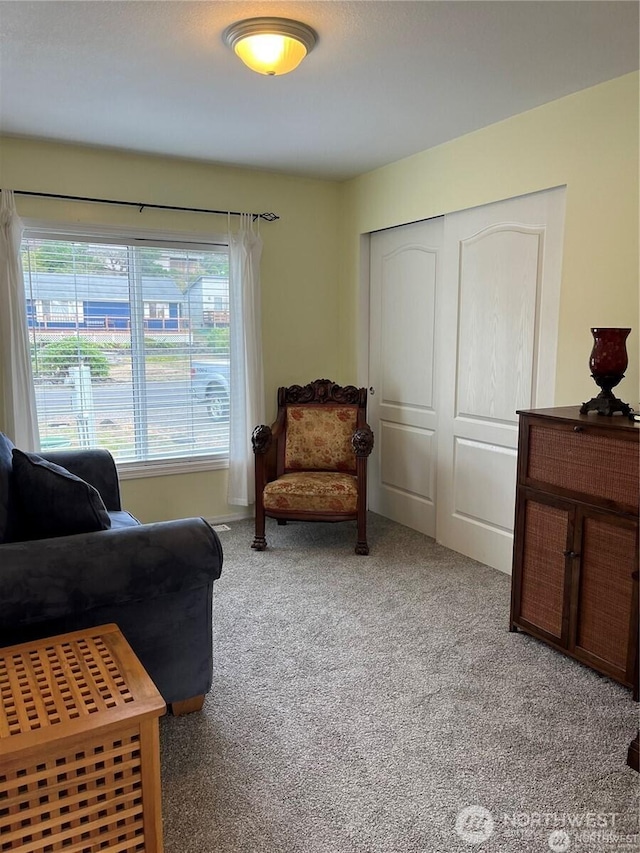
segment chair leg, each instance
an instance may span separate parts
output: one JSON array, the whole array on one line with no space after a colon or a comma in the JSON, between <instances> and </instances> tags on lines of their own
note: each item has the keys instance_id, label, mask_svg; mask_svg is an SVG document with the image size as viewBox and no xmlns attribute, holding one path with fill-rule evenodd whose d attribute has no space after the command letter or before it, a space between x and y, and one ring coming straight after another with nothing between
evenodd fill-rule
<instances>
[{"instance_id":1,"label":"chair leg","mask_svg":"<svg viewBox=\"0 0 640 853\"><path fill-rule=\"evenodd\" d=\"M261 499L256 499L255 516L255 536L251 546L252 549L260 551L264 551L267 547L267 543L265 535L265 514Z\"/></svg>"},{"instance_id":2,"label":"chair leg","mask_svg":"<svg viewBox=\"0 0 640 853\"><path fill-rule=\"evenodd\" d=\"M355 553L359 555L369 555L369 548L367 541L367 486L366 473L367 457L373 445L373 436L369 428L355 431L354 438L359 435L359 438L364 440L364 444L358 449L357 442L354 446L357 454L356 464L357 468L357 541L355 549Z\"/></svg>"},{"instance_id":3,"label":"chair leg","mask_svg":"<svg viewBox=\"0 0 640 853\"><path fill-rule=\"evenodd\" d=\"M366 527L366 517L363 513L359 513L357 524L357 541L355 549L355 553L359 555L369 555L369 547L367 542Z\"/></svg>"}]
</instances>

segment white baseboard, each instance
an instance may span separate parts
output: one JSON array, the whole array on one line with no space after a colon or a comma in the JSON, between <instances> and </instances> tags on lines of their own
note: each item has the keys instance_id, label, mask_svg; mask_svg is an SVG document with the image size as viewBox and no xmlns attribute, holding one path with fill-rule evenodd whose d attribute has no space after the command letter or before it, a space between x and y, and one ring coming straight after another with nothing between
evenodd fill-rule
<instances>
[{"instance_id":1,"label":"white baseboard","mask_svg":"<svg viewBox=\"0 0 640 853\"><path fill-rule=\"evenodd\" d=\"M243 511L236 513L221 516L211 517L207 517L205 520L212 526L218 524L231 522L249 519L254 517L252 509L248 508Z\"/></svg>"}]
</instances>

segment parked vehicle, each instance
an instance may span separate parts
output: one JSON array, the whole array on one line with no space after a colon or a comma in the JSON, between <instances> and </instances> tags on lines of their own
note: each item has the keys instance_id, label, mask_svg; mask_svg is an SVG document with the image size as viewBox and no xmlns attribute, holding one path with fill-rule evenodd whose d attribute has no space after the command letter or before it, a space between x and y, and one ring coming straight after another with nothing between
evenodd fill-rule
<instances>
[{"instance_id":1,"label":"parked vehicle","mask_svg":"<svg viewBox=\"0 0 640 853\"><path fill-rule=\"evenodd\" d=\"M193 361L191 368L191 390L195 400L206 405L209 417L216 422L228 420L230 408L230 372L229 359Z\"/></svg>"}]
</instances>

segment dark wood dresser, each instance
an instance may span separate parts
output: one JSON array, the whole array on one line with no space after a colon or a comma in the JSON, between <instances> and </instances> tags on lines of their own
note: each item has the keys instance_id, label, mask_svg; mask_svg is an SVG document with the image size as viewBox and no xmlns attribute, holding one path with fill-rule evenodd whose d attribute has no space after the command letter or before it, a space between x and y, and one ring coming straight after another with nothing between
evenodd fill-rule
<instances>
[{"instance_id":1,"label":"dark wood dresser","mask_svg":"<svg viewBox=\"0 0 640 853\"><path fill-rule=\"evenodd\" d=\"M623 416L580 415L578 406L518 412L520 423L510 630L521 629L632 689L638 698L638 516L640 471L639 426Z\"/></svg>"}]
</instances>

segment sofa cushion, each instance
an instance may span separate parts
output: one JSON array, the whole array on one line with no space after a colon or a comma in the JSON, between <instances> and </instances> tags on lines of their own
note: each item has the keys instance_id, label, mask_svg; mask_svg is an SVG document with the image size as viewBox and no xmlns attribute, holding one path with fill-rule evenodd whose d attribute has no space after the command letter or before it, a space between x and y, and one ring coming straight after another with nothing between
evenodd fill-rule
<instances>
[{"instance_id":1,"label":"sofa cushion","mask_svg":"<svg viewBox=\"0 0 640 853\"><path fill-rule=\"evenodd\" d=\"M124 529L130 527L134 527L140 524L139 520L126 511L121 510L119 511L110 511L109 515L111 523L111 529Z\"/></svg>"},{"instance_id":2,"label":"sofa cushion","mask_svg":"<svg viewBox=\"0 0 640 853\"><path fill-rule=\"evenodd\" d=\"M0 432L0 544L10 539L9 527L10 527L9 519L10 505L9 507L10 484L12 465L12 454L13 444L8 437Z\"/></svg>"},{"instance_id":3,"label":"sofa cushion","mask_svg":"<svg viewBox=\"0 0 640 853\"><path fill-rule=\"evenodd\" d=\"M37 455L12 448L13 464L12 487L20 504L20 528L15 538L26 539L40 539L109 529L111 525L109 515L97 490L80 478L60 466L48 461Z\"/></svg>"}]
</instances>

